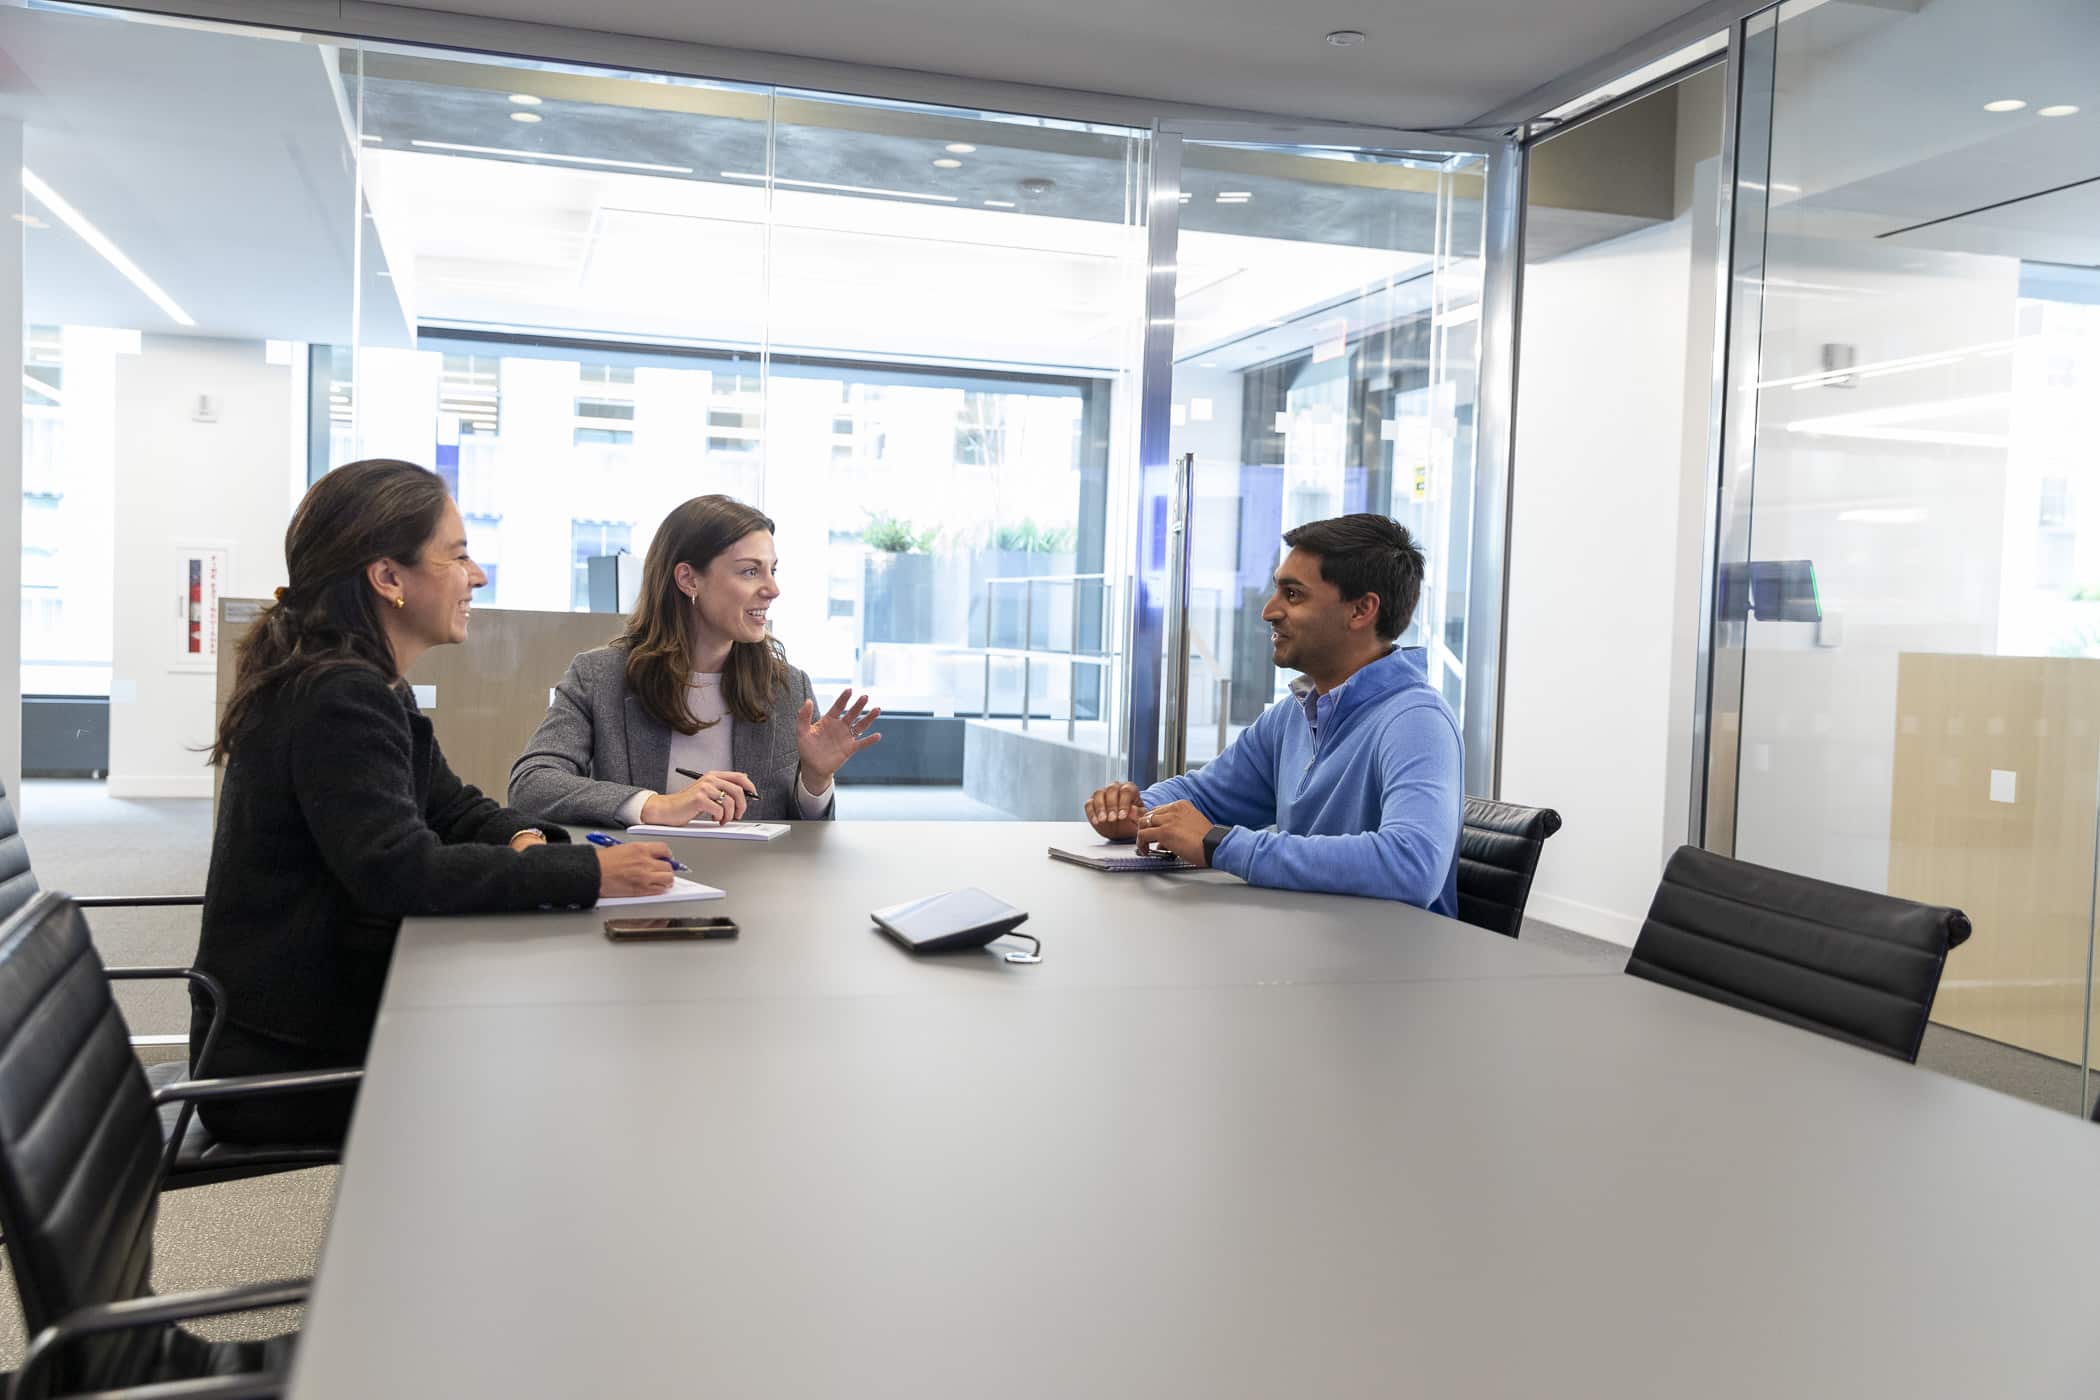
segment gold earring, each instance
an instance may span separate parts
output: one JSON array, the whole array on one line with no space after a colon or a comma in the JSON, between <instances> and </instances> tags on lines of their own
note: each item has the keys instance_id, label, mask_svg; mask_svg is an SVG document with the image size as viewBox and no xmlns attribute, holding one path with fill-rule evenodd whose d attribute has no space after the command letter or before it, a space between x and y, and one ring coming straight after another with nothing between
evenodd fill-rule
<instances>
[{"instance_id":1,"label":"gold earring","mask_svg":"<svg viewBox=\"0 0 2100 1400\"><path fill-rule=\"evenodd\" d=\"M391 600L393 606L397 609L405 608L405 596L395 596Z\"/></svg>"}]
</instances>

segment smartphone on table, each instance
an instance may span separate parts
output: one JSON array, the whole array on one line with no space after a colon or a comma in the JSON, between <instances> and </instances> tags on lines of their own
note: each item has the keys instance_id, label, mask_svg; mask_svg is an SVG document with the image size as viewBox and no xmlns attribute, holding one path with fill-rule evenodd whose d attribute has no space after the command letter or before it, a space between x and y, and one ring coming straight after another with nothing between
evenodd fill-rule
<instances>
[{"instance_id":1,"label":"smartphone on table","mask_svg":"<svg viewBox=\"0 0 2100 1400\"><path fill-rule=\"evenodd\" d=\"M725 916L701 917L660 917L614 918L604 921L604 932L614 942L736 938L740 932L736 921Z\"/></svg>"}]
</instances>

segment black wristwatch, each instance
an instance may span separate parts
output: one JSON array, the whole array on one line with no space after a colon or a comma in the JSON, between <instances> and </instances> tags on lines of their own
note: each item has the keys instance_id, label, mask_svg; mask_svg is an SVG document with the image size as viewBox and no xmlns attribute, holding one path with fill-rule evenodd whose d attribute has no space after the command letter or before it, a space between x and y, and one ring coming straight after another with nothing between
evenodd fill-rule
<instances>
[{"instance_id":1,"label":"black wristwatch","mask_svg":"<svg viewBox=\"0 0 2100 1400\"><path fill-rule=\"evenodd\" d=\"M1214 866L1217 849L1234 828L1224 825L1213 825L1203 837L1203 848L1206 866Z\"/></svg>"}]
</instances>

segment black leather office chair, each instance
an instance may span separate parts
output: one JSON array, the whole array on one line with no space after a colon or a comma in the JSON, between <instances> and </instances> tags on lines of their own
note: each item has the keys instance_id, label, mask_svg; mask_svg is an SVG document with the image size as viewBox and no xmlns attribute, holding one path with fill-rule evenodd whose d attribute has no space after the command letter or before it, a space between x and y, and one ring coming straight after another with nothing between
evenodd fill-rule
<instances>
[{"instance_id":1,"label":"black leather office chair","mask_svg":"<svg viewBox=\"0 0 2100 1400\"><path fill-rule=\"evenodd\" d=\"M1672 856L1627 966L1628 973L1915 1063L1948 951L1968 939L1972 926L1963 912L1859 890L1741 862L1686 845Z\"/></svg>"},{"instance_id":2,"label":"black leather office chair","mask_svg":"<svg viewBox=\"0 0 2100 1400\"><path fill-rule=\"evenodd\" d=\"M252 1397L277 1394L291 1343L287 1335L260 1342L207 1342L179 1328L180 1320L301 1302L306 1294L303 1280L155 1297L149 1287L163 1138L155 1107L170 1102L319 1090L357 1082L357 1070L197 1082L150 1091L77 907L60 894L36 894L0 924L0 1218L31 1343L9 1389L10 1399L155 1385L154 1396Z\"/></svg>"},{"instance_id":3,"label":"black leather office chair","mask_svg":"<svg viewBox=\"0 0 2100 1400\"><path fill-rule=\"evenodd\" d=\"M1459 919L1514 938L1520 935L1523 914L1544 842L1562 827L1562 818L1549 808L1528 808L1477 797L1467 797L1461 837L1457 883Z\"/></svg>"},{"instance_id":4,"label":"black leather office chair","mask_svg":"<svg viewBox=\"0 0 2100 1400\"><path fill-rule=\"evenodd\" d=\"M200 1122L188 1102L170 1103L162 1109L165 1165L163 1189L177 1189L336 1163L340 1156L337 1144L302 1144L238 1145L218 1142ZM11 802L0 786L0 918L13 913L40 892ZM183 980L203 993L213 1009L213 1039L226 1010L226 996L215 980L195 969L180 967L117 967L104 969L112 980ZM78 909L202 906L202 895L153 895L145 896L74 896L72 902ZM192 1078L192 1065L186 1060L172 1060L146 1067L150 1086L157 1090ZM208 1060L194 1067L199 1076L210 1073Z\"/></svg>"}]
</instances>

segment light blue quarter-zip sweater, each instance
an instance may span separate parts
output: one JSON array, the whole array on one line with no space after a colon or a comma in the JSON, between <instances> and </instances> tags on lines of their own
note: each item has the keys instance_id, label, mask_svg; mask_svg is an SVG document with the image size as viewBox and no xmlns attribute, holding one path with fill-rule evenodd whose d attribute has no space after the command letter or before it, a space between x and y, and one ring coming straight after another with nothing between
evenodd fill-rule
<instances>
[{"instance_id":1,"label":"light blue quarter-zip sweater","mask_svg":"<svg viewBox=\"0 0 2100 1400\"><path fill-rule=\"evenodd\" d=\"M1302 680L1293 686L1296 700L1272 705L1217 758L1195 773L1161 781L1140 796L1147 808L1186 799L1216 823L1235 828L1217 847L1213 864L1258 886L1387 897L1455 917L1457 854L1464 804L1461 741L1455 717L1426 679L1421 649L1396 649L1320 697Z\"/></svg>"}]
</instances>

